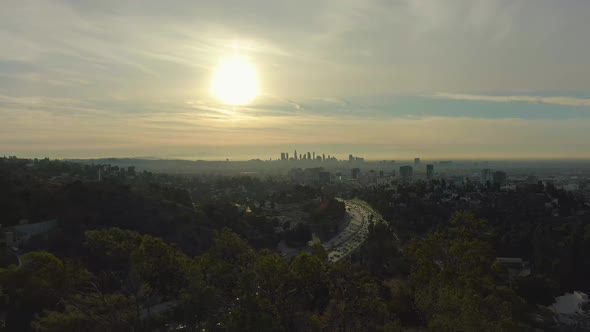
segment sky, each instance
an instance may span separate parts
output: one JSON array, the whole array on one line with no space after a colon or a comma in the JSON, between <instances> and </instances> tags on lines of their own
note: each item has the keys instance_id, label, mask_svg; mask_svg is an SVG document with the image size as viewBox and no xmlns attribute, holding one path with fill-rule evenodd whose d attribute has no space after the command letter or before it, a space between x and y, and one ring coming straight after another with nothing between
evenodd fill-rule
<instances>
[{"instance_id":1,"label":"sky","mask_svg":"<svg viewBox=\"0 0 590 332\"><path fill-rule=\"evenodd\" d=\"M276 158L281 151L314 151L346 158L350 153L372 159L398 159L418 157L430 159L590 158L590 1L582 0L308 0L219 0L215 1L87 0L1 0L0 28L0 155L60 158L127 157L150 157L196 159L223 159ZM259 82L259 94L249 105L225 106L210 93L215 70L227 58L237 55L246 58L255 68Z\"/></svg>"}]
</instances>

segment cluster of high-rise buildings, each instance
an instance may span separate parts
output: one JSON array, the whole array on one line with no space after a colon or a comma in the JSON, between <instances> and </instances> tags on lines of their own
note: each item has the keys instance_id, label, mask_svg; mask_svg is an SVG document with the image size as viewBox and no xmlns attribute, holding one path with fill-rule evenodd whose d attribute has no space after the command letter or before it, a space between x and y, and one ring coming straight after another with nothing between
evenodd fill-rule
<instances>
[{"instance_id":1,"label":"cluster of high-rise buildings","mask_svg":"<svg viewBox=\"0 0 590 332\"><path fill-rule=\"evenodd\" d=\"M361 179L362 176L369 177L369 183L371 178L376 177L381 178L385 175L383 171L376 172L372 170L369 171L369 173L362 174L360 168L352 168L350 176L352 180L356 180ZM399 167L399 175L402 180L408 180L412 178L414 173L414 168L408 165L404 165ZM426 164L426 179L430 180L434 178L434 164ZM420 163L420 159L415 157L415 166L418 166ZM395 176L395 171L393 171L388 175ZM350 158L349 158L349 160L355 160Z\"/></svg>"},{"instance_id":2,"label":"cluster of high-rise buildings","mask_svg":"<svg viewBox=\"0 0 590 332\"><path fill-rule=\"evenodd\" d=\"M401 179L408 179L412 178L413 174L413 170L412 166L406 166L400 166L399 170L400 174ZM426 179L428 180L432 180L434 176L434 165L432 164L427 164L426 167ZM420 158L416 158L415 157L414 162L415 167L417 167L421 164Z\"/></svg>"},{"instance_id":3,"label":"cluster of high-rise buildings","mask_svg":"<svg viewBox=\"0 0 590 332\"><path fill-rule=\"evenodd\" d=\"M399 166L399 172L396 176L397 170L389 168L395 161L383 161L375 163L364 163L364 159L350 154L347 159L333 165L312 166L311 168L293 168L290 173L292 179L297 182L307 184L324 184L334 181L344 181L349 179L360 184L375 184L386 183L395 177L402 181L411 181L417 176L428 181L435 179L435 165L441 165L443 172L437 176L454 181L462 181L466 178L464 174L456 175L447 175L448 169L444 166L452 164L452 161L441 161L423 164L421 158L414 158L413 162L406 163ZM501 185L507 184L507 174L503 171L493 171L487 168L481 170L480 182L484 183L488 182ZM321 161L328 160L322 155L316 154L312 152L297 155L297 151L294 152L297 157L289 157L289 153L281 153L281 160L306 160ZM334 166L336 170L342 170L343 166L350 170L349 176L341 172L332 174L324 168L330 169ZM376 168L363 171L360 169L368 165ZM329 159L337 160L335 157L328 156ZM535 179L529 179L528 182L535 182ZM350 166L344 166L347 161Z\"/></svg>"},{"instance_id":4,"label":"cluster of high-rise buildings","mask_svg":"<svg viewBox=\"0 0 590 332\"><path fill-rule=\"evenodd\" d=\"M401 166L400 169L400 176L403 178L411 178L412 176L413 170L411 166ZM429 180L433 179L434 175L434 165L432 164L427 164L426 167L426 179ZM414 165L417 169L421 164L421 159L417 157L415 158L414 159Z\"/></svg>"},{"instance_id":5,"label":"cluster of high-rise buildings","mask_svg":"<svg viewBox=\"0 0 590 332\"><path fill-rule=\"evenodd\" d=\"M354 154L349 154L349 156L348 161L351 162L364 162L364 158L363 158L356 156L352 155Z\"/></svg>"},{"instance_id":6,"label":"cluster of high-rise buildings","mask_svg":"<svg viewBox=\"0 0 590 332\"><path fill-rule=\"evenodd\" d=\"M287 152L280 152L280 161L287 161L291 160L300 161L304 160L307 161L319 161L317 162L326 161L337 161L338 159L333 156L324 154L320 154L315 152L298 153L295 149L293 155L291 155ZM356 158L359 160L364 161L364 158Z\"/></svg>"},{"instance_id":7,"label":"cluster of high-rise buildings","mask_svg":"<svg viewBox=\"0 0 590 332\"><path fill-rule=\"evenodd\" d=\"M331 173L326 171L321 167L315 167L311 168L307 168L303 169L299 168L293 168L289 173L291 180L297 183L304 184L317 184L322 185L331 182L332 177Z\"/></svg>"},{"instance_id":8,"label":"cluster of high-rise buildings","mask_svg":"<svg viewBox=\"0 0 590 332\"><path fill-rule=\"evenodd\" d=\"M507 175L506 172L502 171L498 171L492 172L493 171L487 168L481 171L481 175L480 178L481 182L485 183L486 182L494 183L502 185L506 183L507 179Z\"/></svg>"}]
</instances>

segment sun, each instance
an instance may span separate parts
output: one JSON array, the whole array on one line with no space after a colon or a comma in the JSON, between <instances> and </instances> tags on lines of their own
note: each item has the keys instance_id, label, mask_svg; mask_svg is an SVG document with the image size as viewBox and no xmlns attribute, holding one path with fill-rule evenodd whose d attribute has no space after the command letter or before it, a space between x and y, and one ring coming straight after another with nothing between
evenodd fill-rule
<instances>
[{"instance_id":1,"label":"sun","mask_svg":"<svg viewBox=\"0 0 590 332\"><path fill-rule=\"evenodd\" d=\"M212 86L212 92L215 97L223 103L233 105L242 105L250 103L258 94L258 80L255 68L245 57L234 56L223 61L217 68L213 77Z\"/></svg>"}]
</instances>

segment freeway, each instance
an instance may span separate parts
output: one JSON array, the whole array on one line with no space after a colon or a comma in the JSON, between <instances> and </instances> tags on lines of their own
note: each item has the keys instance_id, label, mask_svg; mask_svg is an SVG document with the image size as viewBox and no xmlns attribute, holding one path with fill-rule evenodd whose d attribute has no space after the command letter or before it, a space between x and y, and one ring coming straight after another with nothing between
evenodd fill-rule
<instances>
[{"instance_id":1,"label":"freeway","mask_svg":"<svg viewBox=\"0 0 590 332\"><path fill-rule=\"evenodd\" d=\"M330 262L337 262L349 256L354 252L361 247L368 237L368 220L370 215L378 216L368 206L365 202L357 200L340 200L345 203L346 209L350 222L346 228L336 236L322 245L328 253L328 258Z\"/></svg>"},{"instance_id":2,"label":"freeway","mask_svg":"<svg viewBox=\"0 0 590 332\"><path fill-rule=\"evenodd\" d=\"M361 206L367 211L374 216L374 220L375 222L380 221L385 222L385 221L379 212L375 211L368 203L362 200L358 199L355 199L350 201ZM393 233L393 234L398 242L400 242L400 240L397 234Z\"/></svg>"},{"instance_id":3,"label":"freeway","mask_svg":"<svg viewBox=\"0 0 590 332\"><path fill-rule=\"evenodd\" d=\"M328 253L328 258L330 262L337 262L349 256L357 250L364 244L368 237L368 220L372 214L374 222L380 221L385 222L381 215L376 211L365 201L357 199L350 200L338 199L345 203L346 209L350 222L344 230L330 240L323 244L324 248ZM395 237L399 243L399 237L394 233Z\"/></svg>"}]
</instances>

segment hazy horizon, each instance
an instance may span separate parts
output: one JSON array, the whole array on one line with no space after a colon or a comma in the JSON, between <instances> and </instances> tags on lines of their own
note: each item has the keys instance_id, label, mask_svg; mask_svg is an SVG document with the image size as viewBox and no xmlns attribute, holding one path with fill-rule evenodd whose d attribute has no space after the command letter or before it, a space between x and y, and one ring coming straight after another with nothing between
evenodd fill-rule
<instances>
[{"instance_id":1,"label":"hazy horizon","mask_svg":"<svg viewBox=\"0 0 590 332\"><path fill-rule=\"evenodd\" d=\"M590 43L586 43L590 1L508 0L470 1L407 0L386 2L361 0L276 2L258 0L239 2L176 1L170 4L157 1L8 1L0 15L0 122L0 154L26 157L85 158L140 156L192 159L276 159L279 152L312 151L345 157L350 153L370 159L553 159L590 159ZM251 75L250 83L234 86L236 75ZM231 62L238 56L245 62Z\"/></svg>"},{"instance_id":2,"label":"hazy horizon","mask_svg":"<svg viewBox=\"0 0 590 332\"><path fill-rule=\"evenodd\" d=\"M117 154L91 155L71 155L67 156L40 154L27 154L13 155L19 158L38 159L47 158L57 160L84 160L107 159L127 159L150 160L173 160L196 161L223 161L238 162L254 160L258 159L264 161L279 161L281 150L277 150L277 153L268 153L257 155L216 155L212 154L178 155L163 155L165 156L151 155ZM388 161L405 162L414 162L414 158L420 158L422 163L444 161L467 162L533 162L537 161L542 162L558 162L563 161L590 162L590 157L538 157L534 156L512 157L456 157L445 155L436 156L418 155L402 155L388 154L376 155L357 153L353 156L363 158L365 162L379 162L384 160ZM329 154L340 161L348 161L348 154L342 153ZM6 154L4 157L12 156L12 154ZM289 157L293 157L290 152ZM330 155L326 153L326 157Z\"/></svg>"}]
</instances>

